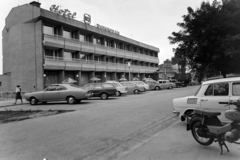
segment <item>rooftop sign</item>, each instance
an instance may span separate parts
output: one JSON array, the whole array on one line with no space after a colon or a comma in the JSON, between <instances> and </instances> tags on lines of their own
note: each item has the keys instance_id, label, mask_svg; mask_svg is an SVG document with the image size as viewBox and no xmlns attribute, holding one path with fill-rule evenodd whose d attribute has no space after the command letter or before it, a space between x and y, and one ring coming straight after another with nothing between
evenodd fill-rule
<instances>
[{"instance_id":1,"label":"rooftop sign","mask_svg":"<svg viewBox=\"0 0 240 160\"><path fill-rule=\"evenodd\" d=\"M119 35L121 34L117 31L104 26L97 24L96 27L98 28L109 32L112 33Z\"/></svg>"},{"instance_id":2,"label":"rooftop sign","mask_svg":"<svg viewBox=\"0 0 240 160\"><path fill-rule=\"evenodd\" d=\"M50 7L50 11L51 11L58 14L63 16L66 17L73 19L77 17L74 16L76 16L76 12L72 13L67 9L62 10L64 9L59 9L59 6L55 5L53 5Z\"/></svg>"}]
</instances>

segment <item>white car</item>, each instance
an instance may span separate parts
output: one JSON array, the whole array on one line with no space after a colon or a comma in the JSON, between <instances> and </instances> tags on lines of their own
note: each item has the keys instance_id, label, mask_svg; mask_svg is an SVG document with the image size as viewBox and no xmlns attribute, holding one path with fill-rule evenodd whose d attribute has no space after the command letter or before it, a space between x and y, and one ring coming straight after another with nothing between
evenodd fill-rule
<instances>
[{"instance_id":1,"label":"white car","mask_svg":"<svg viewBox=\"0 0 240 160\"><path fill-rule=\"evenodd\" d=\"M216 111L220 111L222 113L221 114L218 118L222 121L229 121L225 116L224 114L226 110L230 109L234 109L236 107L233 105L219 104L219 102L226 102L235 101L239 99L240 97L240 77L235 77L233 78L227 78L211 80L203 82L195 94L196 95L181 98L177 98L173 100L173 107L174 105L173 113L177 114L181 119L183 121L186 119L187 115L193 111L195 109L200 109L200 108L208 110Z\"/></svg>"},{"instance_id":2,"label":"white car","mask_svg":"<svg viewBox=\"0 0 240 160\"><path fill-rule=\"evenodd\" d=\"M106 83L110 83L117 89L116 96L121 96L123 94L127 94L128 90L127 92L127 87L126 86L122 86L119 82L115 81L106 81Z\"/></svg>"},{"instance_id":3,"label":"white car","mask_svg":"<svg viewBox=\"0 0 240 160\"><path fill-rule=\"evenodd\" d=\"M161 86L162 89L171 89L177 86L173 83L172 83L168 80L158 80L158 82Z\"/></svg>"},{"instance_id":4,"label":"white car","mask_svg":"<svg viewBox=\"0 0 240 160\"><path fill-rule=\"evenodd\" d=\"M141 86L144 87L145 91L149 90L149 88L150 90L149 85L142 81L131 81L134 82L137 86Z\"/></svg>"}]
</instances>

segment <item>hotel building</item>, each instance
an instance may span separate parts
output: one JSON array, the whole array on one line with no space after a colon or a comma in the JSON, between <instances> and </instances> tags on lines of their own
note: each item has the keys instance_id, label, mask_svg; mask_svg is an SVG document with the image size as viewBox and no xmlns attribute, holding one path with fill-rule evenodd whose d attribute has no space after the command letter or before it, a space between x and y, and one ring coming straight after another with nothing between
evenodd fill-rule
<instances>
[{"instance_id":1,"label":"hotel building","mask_svg":"<svg viewBox=\"0 0 240 160\"><path fill-rule=\"evenodd\" d=\"M43 90L48 84L61 83L65 79L69 77L77 81L77 84L81 86L89 82L92 77L99 77L102 81L111 80L118 80L123 77L127 79L135 77L142 79L145 77L153 76L155 71L158 70L158 65L159 61L158 56L159 49L153 46L145 44L129 38L122 36L116 31L100 25L92 26L89 22L90 18L87 14L83 22L74 19L74 13L59 11L56 5L51 6L50 10L41 9L39 2L33 2L13 8L5 19L5 26L2 32L3 37L2 41L3 47L3 75L0 75L0 87L1 91L14 91L16 85L20 85L24 91Z\"/></svg>"}]
</instances>

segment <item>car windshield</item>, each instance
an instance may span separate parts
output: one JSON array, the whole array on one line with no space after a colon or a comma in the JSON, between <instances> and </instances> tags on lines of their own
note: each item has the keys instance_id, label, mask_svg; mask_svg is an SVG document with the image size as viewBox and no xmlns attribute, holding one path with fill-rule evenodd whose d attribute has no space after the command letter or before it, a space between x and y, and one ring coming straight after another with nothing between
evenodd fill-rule
<instances>
[{"instance_id":1,"label":"car windshield","mask_svg":"<svg viewBox=\"0 0 240 160\"><path fill-rule=\"evenodd\" d=\"M200 86L197 90L194 95L195 97L197 95L202 86Z\"/></svg>"}]
</instances>

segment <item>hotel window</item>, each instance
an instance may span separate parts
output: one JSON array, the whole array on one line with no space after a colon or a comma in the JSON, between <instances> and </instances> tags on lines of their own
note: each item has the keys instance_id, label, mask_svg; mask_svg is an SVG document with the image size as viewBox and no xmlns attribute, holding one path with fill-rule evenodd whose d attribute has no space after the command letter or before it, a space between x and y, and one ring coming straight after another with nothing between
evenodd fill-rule
<instances>
[{"instance_id":1,"label":"hotel window","mask_svg":"<svg viewBox=\"0 0 240 160\"><path fill-rule=\"evenodd\" d=\"M71 52L64 52L64 60L71 61L73 60L73 56Z\"/></svg>"},{"instance_id":2,"label":"hotel window","mask_svg":"<svg viewBox=\"0 0 240 160\"><path fill-rule=\"evenodd\" d=\"M64 30L63 33L63 37L66 38L72 39L70 38L72 38L71 33L72 32Z\"/></svg>"},{"instance_id":3,"label":"hotel window","mask_svg":"<svg viewBox=\"0 0 240 160\"><path fill-rule=\"evenodd\" d=\"M85 35L80 34L80 36L79 37L81 42L84 42L85 40Z\"/></svg>"},{"instance_id":4,"label":"hotel window","mask_svg":"<svg viewBox=\"0 0 240 160\"><path fill-rule=\"evenodd\" d=\"M50 35L54 35L54 28L53 27L44 25L43 28L43 33L46 34Z\"/></svg>"},{"instance_id":5,"label":"hotel window","mask_svg":"<svg viewBox=\"0 0 240 160\"><path fill-rule=\"evenodd\" d=\"M97 44L97 42L96 38L93 38L93 44Z\"/></svg>"}]
</instances>

